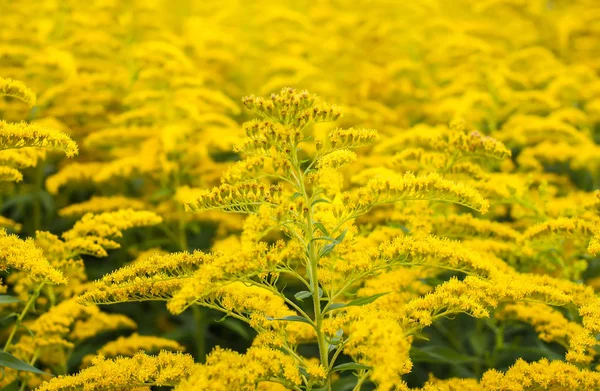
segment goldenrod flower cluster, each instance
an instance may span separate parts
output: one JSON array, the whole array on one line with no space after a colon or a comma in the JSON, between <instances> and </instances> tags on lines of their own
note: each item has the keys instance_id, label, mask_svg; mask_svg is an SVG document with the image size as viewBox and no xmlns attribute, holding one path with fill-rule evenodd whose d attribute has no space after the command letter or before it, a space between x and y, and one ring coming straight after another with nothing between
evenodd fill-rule
<instances>
[{"instance_id":1,"label":"goldenrod flower cluster","mask_svg":"<svg viewBox=\"0 0 600 391\"><path fill-rule=\"evenodd\" d=\"M600 3L593 0L318 1L276 0L184 0L0 1L0 336L0 387L10 390L86 390L327 391L600 390Z\"/></svg>"}]
</instances>

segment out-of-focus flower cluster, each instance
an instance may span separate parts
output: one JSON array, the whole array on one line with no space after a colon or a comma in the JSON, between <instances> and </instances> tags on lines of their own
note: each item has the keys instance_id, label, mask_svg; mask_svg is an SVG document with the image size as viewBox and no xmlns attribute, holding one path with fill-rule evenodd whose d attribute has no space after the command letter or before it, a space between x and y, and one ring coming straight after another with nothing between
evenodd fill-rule
<instances>
[{"instance_id":1,"label":"out-of-focus flower cluster","mask_svg":"<svg viewBox=\"0 0 600 391\"><path fill-rule=\"evenodd\" d=\"M596 0L318 1L198 1L184 0L0 1L0 310L3 314L0 386L44 391L173 388L177 390L333 390L344 389L411 390L589 390L599 388L600 262L600 5ZM205 357L205 344L218 345L216 331L228 327L245 341L214 349ZM155 322L171 333L164 336L144 334ZM164 307L146 307L148 301L166 301ZM190 328L185 317L189 308L195 314ZM210 323L214 313L225 314L221 322ZM103 307L120 302L133 307Z\"/></svg>"}]
</instances>

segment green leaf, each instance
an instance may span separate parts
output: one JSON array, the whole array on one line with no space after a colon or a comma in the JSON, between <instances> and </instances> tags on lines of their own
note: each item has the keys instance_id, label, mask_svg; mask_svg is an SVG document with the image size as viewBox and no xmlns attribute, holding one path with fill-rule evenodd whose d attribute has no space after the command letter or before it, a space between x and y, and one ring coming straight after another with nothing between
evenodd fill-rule
<instances>
[{"instance_id":1,"label":"green leaf","mask_svg":"<svg viewBox=\"0 0 600 391\"><path fill-rule=\"evenodd\" d=\"M338 244L342 242L345 237L346 233L347 233L347 229L345 229L335 240L336 243Z\"/></svg>"},{"instance_id":2,"label":"green leaf","mask_svg":"<svg viewBox=\"0 0 600 391\"><path fill-rule=\"evenodd\" d=\"M21 300L15 297L8 295L0 295L0 304L12 304L16 303L21 302Z\"/></svg>"},{"instance_id":3,"label":"green leaf","mask_svg":"<svg viewBox=\"0 0 600 391\"><path fill-rule=\"evenodd\" d=\"M327 255L331 253L337 244L341 243L345 237L346 233L347 233L347 229L345 229L338 237L333 240L331 244L328 244L322 247L319 253L319 258Z\"/></svg>"},{"instance_id":4,"label":"green leaf","mask_svg":"<svg viewBox=\"0 0 600 391\"><path fill-rule=\"evenodd\" d=\"M310 377L306 369L302 367L298 367L298 369L301 375L302 375L308 378Z\"/></svg>"},{"instance_id":5,"label":"green leaf","mask_svg":"<svg viewBox=\"0 0 600 391\"><path fill-rule=\"evenodd\" d=\"M275 320L286 321L299 322L306 323L312 325L312 323L304 317L295 315L290 315L292 316L281 317L283 318L277 318L267 317L268 320Z\"/></svg>"},{"instance_id":6,"label":"green leaf","mask_svg":"<svg viewBox=\"0 0 600 391\"><path fill-rule=\"evenodd\" d=\"M390 223L389 226L395 228L401 229L405 235L410 233L410 229L407 227L401 224L395 223Z\"/></svg>"},{"instance_id":7,"label":"green leaf","mask_svg":"<svg viewBox=\"0 0 600 391\"><path fill-rule=\"evenodd\" d=\"M370 367L362 364L352 362L348 363L340 364L334 367L331 372L341 371L354 370L368 370L372 368Z\"/></svg>"},{"instance_id":8,"label":"green leaf","mask_svg":"<svg viewBox=\"0 0 600 391\"><path fill-rule=\"evenodd\" d=\"M330 203L330 201L326 199L322 198L318 198L318 199L312 201L311 203L311 207L319 203Z\"/></svg>"},{"instance_id":9,"label":"green leaf","mask_svg":"<svg viewBox=\"0 0 600 391\"><path fill-rule=\"evenodd\" d=\"M298 291L294 296L296 299L301 301L304 299L312 296L312 292L308 291Z\"/></svg>"},{"instance_id":10,"label":"green leaf","mask_svg":"<svg viewBox=\"0 0 600 391\"><path fill-rule=\"evenodd\" d=\"M462 354L446 346L436 346L431 345L423 347L417 347L413 346L410 351L410 357L415 362L454 364L462 364L471 363L479 361L478 358Z\"/></svg>"},{"instance_id":11,"label":"green leaf","mask_svg":"<svg viewBox=\"0 0 600 391\"><path fill-rule=\"evenodd\" d=\"M324 241L335 242L335 239L328 236L319 236L321 237L317 237L310 240L313 242L320 241Z\"/></svg>"},{"instance_id":12,"label":"green leaf","mask_svg":"<svg viewBox=\"0 0 600 391\"><path fill-rule=\"evenodd\" d=\"M329 236L329 234L327 230L323 224L319 222L315 222L312 224L324 234L327 236Z\"/></svg>"},{"instance_id":13,"label":"green leaf","mask_svg":"<svg viewBox=\"0 0 600 391\"><path fill-rule=\"evenodd\" d=\"M380 297L391 292L382 292L384 293L379 293L371 296L363 297L354 300L347 303L333 303L328 307L327 312L337 309L352 306L361 306L369 304L373 302Z\"/></svg>"},{"instance_id":14,"label":"green leaf","mask_svg":"<svg viewBox=\"0 0 600 391\"><path fill-rule=\"evenodd\" d=\"M42 375L53 376L50 374L42 371L19 359L4 351L0 351L0 366L10 368L19 371L23 371L30 372Z\"/></svg>"},{"instance_id":15,"label":"green leaf","mask_svg":"<svg viewBox=\"0 0 600 391\"><path fill-rule=\"evenodd\" d=\"M299 192L295 192L290 198L291 201L295 200L298 197L302 195L303 194Z\"/></svg>"},{"instance_id":16,"label":"green leaf","mask_svg":"<svg viewBox=\"0 0 600 391\"><path fill-rule=\"evenodd\" d=\"M329 255L332 252L336 245L336 243L333 243L323 246L319 252L319 258Z\"/></svg>"},{"instance_id":17,"label":"green leaf","mask_svg":"<svg viewBox=\"0 0 600 391\"><path fill-rule=\"evenodd\" d=\"M328 308L326 312L332 311L333 310L345 307L348 304L344 303L332 303Z\"/></svg>"}]
</instances>

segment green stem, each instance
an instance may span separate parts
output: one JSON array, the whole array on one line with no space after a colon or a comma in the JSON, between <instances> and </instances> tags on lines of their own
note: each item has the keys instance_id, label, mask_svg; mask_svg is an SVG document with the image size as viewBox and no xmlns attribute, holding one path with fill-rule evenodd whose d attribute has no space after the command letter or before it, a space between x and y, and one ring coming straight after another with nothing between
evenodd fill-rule
<instances>
[{"instance_id":1,"label":"green stem","mask_svg":"<svg viewBox=\"0 0 600 391\"><path fill-rule=\"evenodd\" d=\"M353 389L353 391L360 391L362 387L363 383L364 383L368 376L368 372L363 372L359 377L357 383Z\"/></svg>"},{"instance_id":2,"label":"green stem","mask_svg":"<svg viewBox=\"0 0 600 391\"><path fill-rule=\"evenodd\" d=\"M345 342L341 342L337 349L336 350L331 360L330 359L329 371L331 371L339 355L342 351L345 344Z\"/></svg>"},{"instance_id":3,"label":"green stem","mask_svg":"<svg viewBox=\"0 0 600 391\"><path fill-rule=\"evenodd\" d=\"M308 246L307 250L308 254L309 280L311 287L314 310L314 321L320 357L321 365L325 368L329 368L328 355L328 348L324 333L322 330L323 316L319 295L318 296L319 288L318 273L317 269L318 265L318 257L315 246L313 224L313 216L312 197L309 197L305 183L305 176L300 167L297 155L297 148L294 148L293 162L296 169L296 179L298 182L297 186L302 196L306 203L306 242ZM329 376L327 382L328 391L332 388Z\"/></svg>"},{"instance_id":4,"label":"green stem","mask_svg":"<svg viewBox=\"0 0 600 391\"><path fill-rule=\"evenodd\" d=\"M34 365L37 360L38 356L38 352L37 349L29 363L31 366L35 366ZM26 381L22 381L20 386L19 391L23 391L25 388L27 384L27 382Z\"/></svg>"},{"instance_id":5,"label":"green stem","mask_svg":"<svg viewBox=\"0 0 600 391\"><path fill-rule=\"evenodd\" d=\"M26 315L29 309L35 301L39 295L41 290L45 283L41 283L34 291L30 297L23 310L18 317L5 345L3 350L7 352L11 345L17 330L21 326L22 322Z\"/></svg>"},{"instance_id":6,"label":"green stem","mask_svg":"<svg viewBox=\"0 0 600 391\"><path fill-rule=\"evenodd\" d=\"M195 333L196 353L197 357L196 357L199 362L204 362L206 357L206 340L207 322L206 311L199 306L192 306L193 314L195 322Z\"/></svg>"}]
</instances>

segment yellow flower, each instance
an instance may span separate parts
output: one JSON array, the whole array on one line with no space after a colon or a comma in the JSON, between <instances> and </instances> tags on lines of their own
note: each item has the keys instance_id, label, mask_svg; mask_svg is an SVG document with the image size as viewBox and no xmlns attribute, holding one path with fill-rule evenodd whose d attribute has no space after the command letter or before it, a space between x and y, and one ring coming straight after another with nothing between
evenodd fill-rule
<instances>
[{"instance_id":1,"label":"yellow flower","mask_svg":"<svg viewBox=\"0 0 600 391\"><path fill-rule=\"evenodd\" d=\"M138 353L131 358L117 358L113 360L107 360L100 356L92 361L92 365L75 375L59 376L43 384L38 390L43 391L52 391L69 390L83 388L90 391L110 389L133 389L145 386L174 386L189 375L194 365L193 358L188 355L163 351L155 356L150 356L143 353Z\"/></svg>"},{"instance_id":2,"label":"yellow flower","mask_svg":"<svg viewBox=\"0 0 600 391\"><path fill-rule=\"evenodd\" d=\"M45 257L42 250L35 246L33 239L21 240L16 235L8 234L4 229L0 229L0 270L14 269L27 272L29 277L38 282L45 282L53 284L63 284L67 282L60 271L53 268Z\"/></svg>"},{"instance_id":3,"label":"yellow flower","mask_svg":"<svg viewBox=\"0 0 600 391\"><path fill-rule=\"evenodd\" d=\"M371 144L377 140L378 134L376 130L372 129L356 129L352 128L346 129L337 128L328 133L328 140L332 147L333 148L357 148Z\"/></svg>"},{"instance_id":4,"label":"yellow flower","mask_svg":"<svg viewBox=\"0 0 600 391\"><path fill-rule=\"evenodd\" d=\"M445 179L435 173L421 176L416 176L411 173L407 173L402 176L385 177L381 176L371 179L364 188L362 188L355 194L350 195L350 208L358 211L367 210L378 204L410 200L421 200L442 201L455 203L469 207L482 213L486 213L489 207L489 202L483 198L481 194L472 187Z\"/></svg>"},{"instance_id":5,"label":"yellow flower","mask_svg":"<svg viewBox=\"0 0 600 391\"><path fill-rule=\"evenodd\" d=\"M22 173L17 170L17 169L10 167L4 166L0 166L0 181L18 182L22 181L23 177Z\"/></svg>"},{"instance_id":6,"label":"yellow flower","mask_svg":"<svg viewBox=\"0 0 600 391\"><path fill-rule=\"evenodd\" d=\"M39 125L33 124L28 124L24 122L12 124L0 119L0 149L20 148L29 147L40 147L59 150L63 151L68 157L72 157L78 154L78 150L77 145L69 136L62 132Z\"/></svg>"},{"instance_id":7,"label":"yellow flower","mask_svg":"<svg viewBox=\"0 0 600 391\"><path fill-rule=\"evenodd\" d=\"M211 209L220 209L230 212L251 213L256 211L263 203L277 204L280 199L282 188L277 185L268 185L257 182L241 182L234 185L224 184L211 190L204 190L197 192L188 191L184 192L182 190L179 196L188 210L195 211L199 211Z\"/></svg>"},{"instance_id":8,"label":"yellow flower","mask_svg":"<svg viewBox=\"0 0 600 391\"><path fill-rule=\"evenodd\" d=\"M218 391L224 391L233 389L243 391L255 390L258 383L273 378L279 379L290 385L300 385L300 374L292 357L286 355L280 351L263 347L251 347L244 355L228 350L217 348L208 356L205 365L197 365L189 378L174 389L178 391L197 390L202 389Z\"/></svg>"},{"instance_id":9,"label":"yellow flower","mask_svg":"<svg viewBox=\"0 0 600 391\"><path fill-rule=\"evenodd\" d=\"M22 229L22 225L10 219L3 216L0 216L0 227L3 227L11 229L14 231L18 232Z\"/></svg>"},{"instance_id":10,"label":"yellow flower","mask_svg":"<svg viewBox=\"0 0 600 391\"><path fill-rule=\"evenodd\" d=\"M426 238L415 238L408 236L401 236L389 242L383 243L379 248L379 256L382 262L392 265L396 264L403 265L420 265L437 267L450 270L457 270L484 277L492 277L501 272L510 269L504 262L465 248L460 242L432 237Z\"/></svg>"},{"instance_id":11,"label":"yellow flower","mask_svg":"<svg viewBox=\"0 0 600 391\"><path fill-rule=\"evenodd\" d=\"M517 391L534 390L542 388L545 389L584 390L590 390L597 389L600 385L600 374L586 369L580 369L573 365L559 361L549 361L544 358L537 362L528 363L520 359L504 373L502 373L494 369L485 372L481 380L482 389L487 391L506 390L508 389Z\"/></svg>"},{"instance_id":12,"label":"yellow flower","mask_svg":"<svg viewBox=\"0 0 600 391\"><path fill-rule=\"evenodd\" d=\"M137 199L120 196L104 197L97 197L95 196L87 201L79 203L72 204L59 210L59 215L66 217L77 217L82 216L87 213L92 213L96 214L104 212L111 212L117 210L124 209L143 210L146 206L144 202Z\"/></svg>"},{"instance_id":13,"label":"yellow flower","mask_svg":"<svg viewBox=\"0 0 600 391\"><path fill-rule=\"evenodd\" d=\"M82 253L98 256L106 256L107 254L104 248L112 249L119 248L119 244L111 240L113 238L119 238L123 236L122 231L136 227L150 226L162 223L162 218L153 212L145 211L136 211L132 209L124 209L116 211L97 214L87 213L80 220L76 222L73 228L63 233L62 236L68 246L73 252Z\"/></svg>"},{"instance_id":14,"label":"yellow flower","mask_svg":"<svg viewBox=\"0 0 600 391\"><path fill-rule=\"evenodd\" d=\"M347 149L338 149L340 150L335 150L321 157L317 162L317 167L321 169L322 168L338 168L348 164L352 163L357 160L357 156L355 152Z\"/></svg>"},{"instance_id":15,"label":"yellow flower","mask_svg":"<svg viewBox=\"0 0 600 391\"><path fill-rule=\"evenodd\" d=\"M125 337L120 337L116 340L109 342L103 346L93 355L87 355L82 360L82 365L87 367L91 365L95 356L99 355L110 359L123 356L131 357L141 351L148 353L158 352L163 350L168 351L177 351L182 352L186 348L177 342L166 338L151 336L142 336L134 332L132 335Z\"/></svg>"},{"instance_id":16,"label":"yellow flower","mask_svg":"<svg viewBox=\"0 0 600 391\"><path fill-rule=\"evenodd\" d=\"M344 347L344 352L359 362L372 367L371 378L381 391L393 390L398 386L403 384L402 375L410 372L412 368L412 363L409 357L411 342L410 338L405 337L402 329L392 315L383 312L371 311L365 309L358 315L358 319L349 325L349 335L348 340Z\"/></svg>"},{"instance_id":17,"label":"yellow flower","mask_svg":"<svg viewBox=\"0 0 600 391\"><path fill-rule=\"evenodd\" d=\"M12 97L17 98L28 104L30 106L34 106L36 103L36 97L35 93L28 88L25 84L19 81L7 78L0 77L0 96L8 96Z\"/></svg>"},{"instance_id":18,"label":"yellow flower","mask_svg":"<svg viewBox=\"0 0 600 391\"><path fill-rule=\"evenodd\" d=\"M90 182L94 176L103 165L100 163L73 163L63 167L58 173L50 176L46 179L46 187L51 194L58 194L59 189L69 184L74 184L82 182Z\"/></svg>"}]
</instances>

